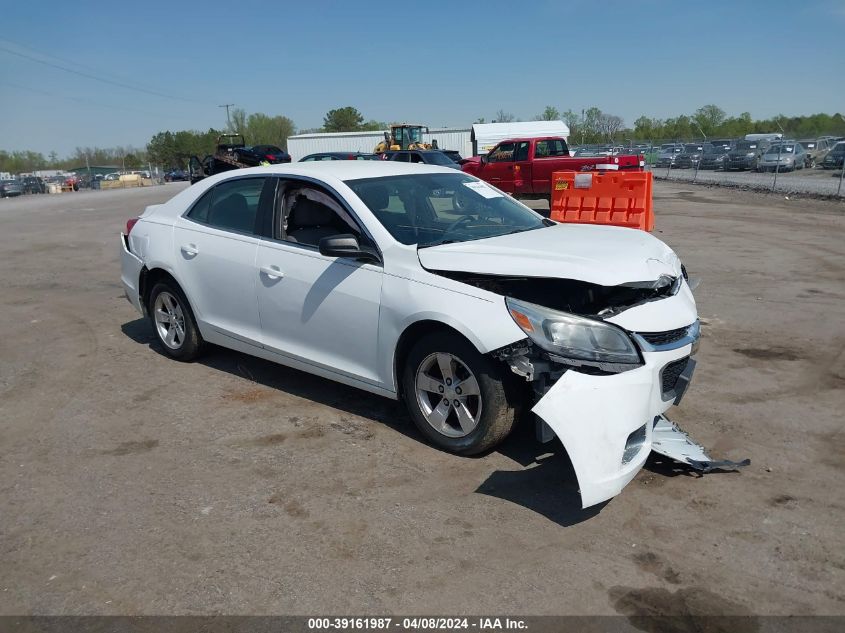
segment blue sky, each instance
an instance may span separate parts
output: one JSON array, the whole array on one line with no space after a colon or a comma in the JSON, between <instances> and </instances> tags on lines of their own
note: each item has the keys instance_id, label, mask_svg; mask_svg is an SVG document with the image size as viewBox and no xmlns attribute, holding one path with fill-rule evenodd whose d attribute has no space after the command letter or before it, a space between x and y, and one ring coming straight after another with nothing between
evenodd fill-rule
<instances>
[{"instance_id":1,"label":"blue sky","mask_svg":"<svg viewBox=\"0 0 845 633\"><path fill-rule=\"evenodd\" d=\"M715 103L732 115L748 110L754 117L845 111L845 0L685 1L640 0L487 2L430 0L416 3L399 1L203 2L11 3L3 9L0 42L0 148L69 154L76 146L143 146L157 130L204 129L226 123L222 103L233 103L247 111L290 116L300 128L318 127L329 108L354 105L368 118L386 121L411 120L432 126L466 126L479 117L491 120L499 108L529 120L548 104L577 111L594 105L631 123L641 114L660 118L691 112L703 104Z\"/></svg>"}]
</instances>

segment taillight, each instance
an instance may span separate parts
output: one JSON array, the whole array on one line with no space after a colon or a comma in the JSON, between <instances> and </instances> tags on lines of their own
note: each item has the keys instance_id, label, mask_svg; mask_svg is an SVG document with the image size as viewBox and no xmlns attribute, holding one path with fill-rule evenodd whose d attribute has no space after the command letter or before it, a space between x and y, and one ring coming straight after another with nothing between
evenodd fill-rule
<instances>
[{"instance_id":1,"label":"taillight","mask_svg":"<svg viewBox=\"0 0 845 633\"><path fill-rule=\"evenodd\" d=\"M275 156L268 154L269 155L265 155L265 157L266 159L271 161L275 159Z\"/></svg>"},{"instance_id":2,"label":"taillight","mask_svg":"<svg viewBox=\"0 0 845 633\"><path fill-rule=\"evenodd\" d=\"M125 235L129 235L132 229L138 221L139 219L138 217L127 220L126 224L126 228Z\"/></svg>"}]
</instances>

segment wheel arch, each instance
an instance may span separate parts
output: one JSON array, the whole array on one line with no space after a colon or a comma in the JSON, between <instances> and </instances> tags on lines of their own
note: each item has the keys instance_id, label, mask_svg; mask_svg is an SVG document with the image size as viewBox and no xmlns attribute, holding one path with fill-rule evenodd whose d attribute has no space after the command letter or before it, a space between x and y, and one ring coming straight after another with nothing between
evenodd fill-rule
<instances>
[{"instance_id":1,"label":"wheel arch","mask_svg":"<svg viewBox=\"0 0 845 633\"><path fill-rule=\"evenodd\" d=\"M403 330L398 339L395 349L393 361L393 378L397 395L400 400L404 397L401 377L404 364L415 342L424 336L437 332L445 332L455 334L463 338L481 352L478 345L474 340L459 329L443 321L431 318L425 318L411 323Z\"/></svg>"},{"instance_id":2,"label":"wheel arch","mask_svg":"<svg viewBox=\"0 0 845 633\"><path fill-rule=\"evenodd\" d=\"M189 308L195 316L195 307L190 297L183 287L171 272L162 267L154 266L149 268L145 265L141 270L139 277L139 284L138 286L140 302L146 316L149 312L149 305L150 295L154 286L162 280L166 280L172 283L183 293L189 304Z\"/></svg>"}]
</instances>

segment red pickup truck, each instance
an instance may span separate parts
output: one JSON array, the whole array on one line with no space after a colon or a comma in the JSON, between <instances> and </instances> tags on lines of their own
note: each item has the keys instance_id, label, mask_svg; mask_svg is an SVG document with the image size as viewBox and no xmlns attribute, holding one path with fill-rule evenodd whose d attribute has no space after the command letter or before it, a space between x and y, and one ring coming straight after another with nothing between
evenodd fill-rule
<instances>
[{"instance_id":1,"label":"red pickup truck","mask_svg":"<svg viewBox=\"0 0 845 633\"><path fill-rule=\"evenodd\" d=\"M591 171L596 165L615 164L619 170L643 170L644 156L630 155L579 157L570 157L566 140L557 136L537 138L521 138L505 140L496 145L487 155L466 159L460 167L463 171L484 180L517 198L545 199L550 201L551 191L551 174L556 171Z\"/></svg>"}]
</instances>

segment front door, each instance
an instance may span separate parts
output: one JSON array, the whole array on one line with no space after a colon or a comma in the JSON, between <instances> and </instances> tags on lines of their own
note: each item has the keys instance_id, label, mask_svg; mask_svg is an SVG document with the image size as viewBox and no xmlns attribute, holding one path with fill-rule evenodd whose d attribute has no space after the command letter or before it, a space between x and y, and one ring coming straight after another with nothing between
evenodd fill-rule
<instances>
[{"instance_id":1,"label":"front door","mask_svg":"<svg viewBox=\"0 0 845 633\"><path fill-rule=\"evenodd\" d=\"M514 171L514 155L516 143L512 142L505 142L498 145L488 153L484 160L479 174L482 179L508 193L513 193Z\"/></svg>"},{"instance_id":2,"label":"front door","mask_svg":"<svg viewBox=\"0 0 845 633\"><path fill-rule=\"evenodd\" d=\"M367 243L368 239L348 210L330 192L310 183L289 180L285 183L273 239L262 241L258 249L257 266L258 274L257 293L264 345L267 349L296 360L375 385L383 385L389 377L379 376L378 326L383 270L381 264L366 263L347 258L320 255L318 247L321 237L346 233L355 234L360 242Z\"/></svg>"}]
</instances>

